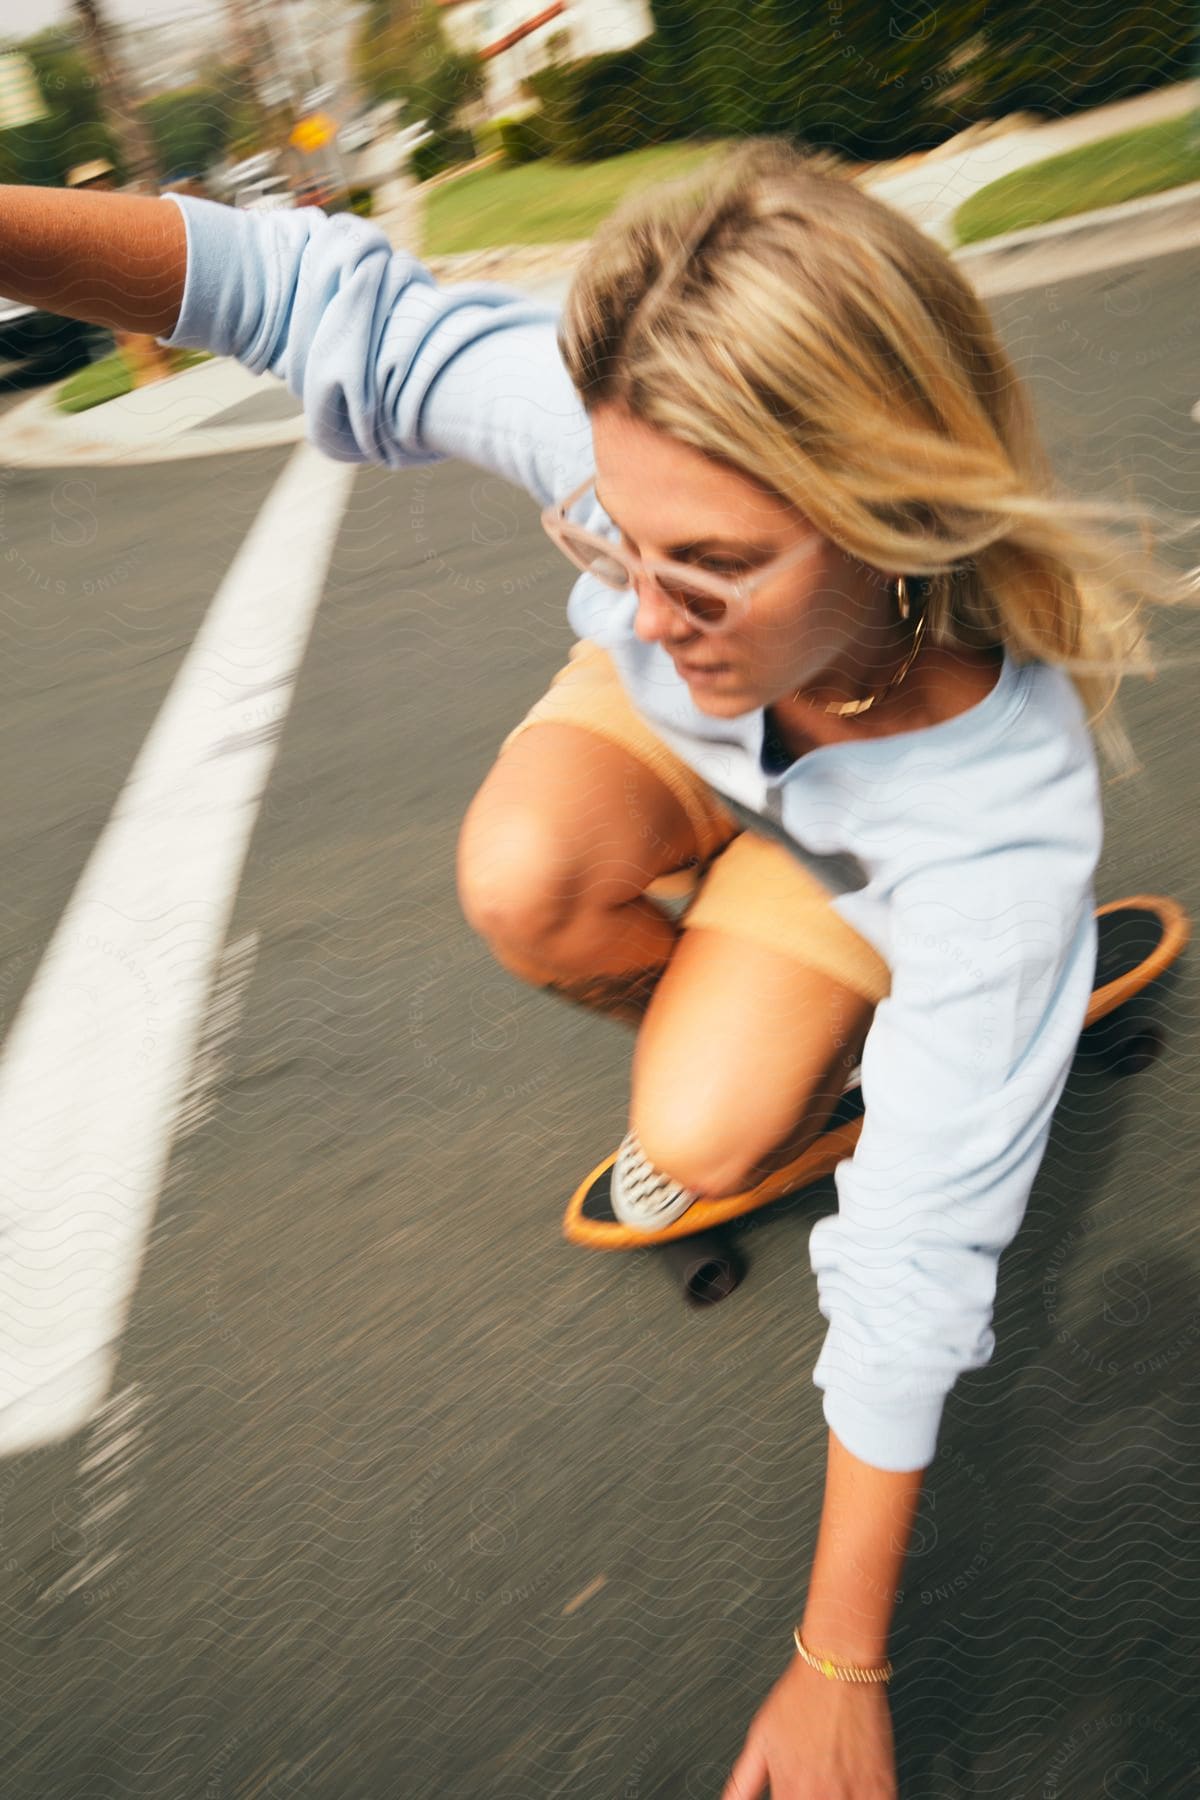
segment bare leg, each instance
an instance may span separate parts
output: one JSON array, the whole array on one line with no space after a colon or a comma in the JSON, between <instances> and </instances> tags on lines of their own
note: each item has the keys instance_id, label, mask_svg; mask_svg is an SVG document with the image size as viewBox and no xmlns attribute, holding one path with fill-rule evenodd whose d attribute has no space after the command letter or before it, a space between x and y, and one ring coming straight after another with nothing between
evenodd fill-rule
<instances>
[{"instance_id":1,"label":"bare leg","mask_svg":"<svg viewBox=\"0 0 1200 1800\"><path fill-rule=\"evenodd\" d=\"M871 1004L827 975L762 946L712 929L689 929L657 989L635 1049L630 1122L650 1163L688 1188L709 1196L740 1193L799 1154L818 1134L837 1103L846 1074L858 1057L874 1011Z\"/></svg>"},{"instance_id":2,"label":"bare leg","mask_svg":"<svg viewBox=\"0 0 1200 1800\"><path fill-rule=\"evenodd\" d=\"M646 766L619 745L573 725L548 721L527 729L501 754L467 812L458 847L459 896L469 923L484 937L497 960L514 975L563 999L637 1027L680 939L679 929L668 912L644 892L662 876L698 863L697 836L680 802Z\"/></svg>"},{"instance_id":3,"label":"bare leg","mask_svg":"<svg viewBox=\"0 0 1200 1800\"><path fill-rule=\"evenodd\" d=\"M497 961L518 977L566 1001L637 1028L644 1017L652 997L682 934L670 918L651 901L638 899L598 916L587 931L579 924L572 933L581 961L572 959L552 970L500 945L491 946Z\"/></svg>"}]
</instances>

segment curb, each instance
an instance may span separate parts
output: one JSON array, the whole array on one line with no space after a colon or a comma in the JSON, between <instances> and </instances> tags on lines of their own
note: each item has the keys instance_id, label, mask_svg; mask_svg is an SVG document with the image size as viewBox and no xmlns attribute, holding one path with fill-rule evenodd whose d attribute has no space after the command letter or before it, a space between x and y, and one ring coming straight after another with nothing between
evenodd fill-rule
<instances>
[{"instance_id":1,"label":"curb","mask_svg":"<svg viewBox=\"0 0 1200 1800\"><path fill-rule=\"evenodd\" d=\"M966 261L1010 254L1024 248L1105 231L1138 218L1154 218L1176 211L1186 218L1189 214L1200 231L1200 185L1199 181L1160 193L1097 209L954 248L951 253L956 260Z\"/></svg>"},{"instance_id":2,"label":"curb","mask_svg":"<svg viewBox=\"0 0 1200 1800\"><path fill-rule=\"evenodd\" d=\"M990 300L1037 286L1051 286L1105 270L1149 262L1160 256L1200 247L1200 182L1144 197L950 250L948 254L981 299Z\"/></svg>"},{"instance_id":3,"label":"curb","mask_svg":"<svg viewBox=\"0 0 1200 1800\"><path fill-rule=\"evenodd\" d=\"M251 375L242 365L228 358L214 358L75 415L62 414L54 404L60 383L39 391L4 414L5 460L12 467L130 466L291 445L306 435L303 411L281 381ZM226 416L249 408L246 423L229 423Z\"/></svg>"}]
</instances>

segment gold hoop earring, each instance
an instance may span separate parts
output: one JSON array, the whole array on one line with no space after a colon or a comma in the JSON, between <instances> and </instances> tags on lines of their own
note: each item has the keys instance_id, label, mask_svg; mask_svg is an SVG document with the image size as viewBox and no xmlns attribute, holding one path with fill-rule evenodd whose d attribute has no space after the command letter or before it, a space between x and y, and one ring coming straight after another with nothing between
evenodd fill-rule
<instances>
[{"instance_id":1,"label":"gold hoop earring","mask_svg":"<svg viewBox=\"0 0 1200 1800\"><path fill-rule=\"evenodd\" d=\"M909 617L911 608L906 581L902 574L897 577L896 593L899 616L902 621L906 621Z\"/></svg>"}]
</instances>

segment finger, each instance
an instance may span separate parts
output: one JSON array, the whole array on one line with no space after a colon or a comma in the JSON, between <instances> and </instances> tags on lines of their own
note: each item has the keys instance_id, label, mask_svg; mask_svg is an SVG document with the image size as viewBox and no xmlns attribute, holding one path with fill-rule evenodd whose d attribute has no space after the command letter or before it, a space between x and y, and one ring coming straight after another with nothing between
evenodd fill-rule
<instances>
[{"instance_id":1,"label":"finger","mask_svg":"<svg viewBox=\"0 0 1200 1800\"><path fill-rule=\"evenodd\" d=\"M765 1755L757 1746L748 1742L734 1765L720 1800L762 1800L766 1794L769 1771Z\"/></svg>"}]
</instances>

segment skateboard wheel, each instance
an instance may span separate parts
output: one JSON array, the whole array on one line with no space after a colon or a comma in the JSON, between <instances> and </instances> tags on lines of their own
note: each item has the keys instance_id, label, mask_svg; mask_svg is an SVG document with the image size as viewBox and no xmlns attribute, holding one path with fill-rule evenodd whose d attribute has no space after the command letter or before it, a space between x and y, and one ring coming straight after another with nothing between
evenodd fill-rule
<instances>
[{"instance_id":1,"label":"skateboard wheel","mask_svg":"<svg viewBox=\"0 0 1200 1800\"><path fill-rule=\"evenodd\" d=\"M1151 1026L1129 1035L1107 1060L1112 1072L1120 1077L1141 1073L1152 1065L1165 1047L1165 1039L1161 1028Z\"/></svg>"},{"instance_id":2,"label":"skateboard wheel","mask_svg":"<svg viewBox=\"0 0 1200 1800\"><path fill-rule=\"evenodd\" d=\"M1081 1048L1087 1061L1096 1069L1112 1075L1124 1076L1144 1072L1165 1048L1165 1033L1161 1024L1143 1015L1123 1018L1114 1015L1087 1029L1081 1039Z\"/></svg>"},{"instance_id":3,"label":"skateboard wheel","mask_svg":"<svg viewBox=\"0 0 1200 1800\"><path fill-rule=\"evenodd\" d=\"M694 1306L712 1305L727 1297L740 1283L742 1271L731 1245L717 1233L705 1232L670 1241L656 1249L681 1287L687 1301Z\"/></svg>"}]
</instances>

